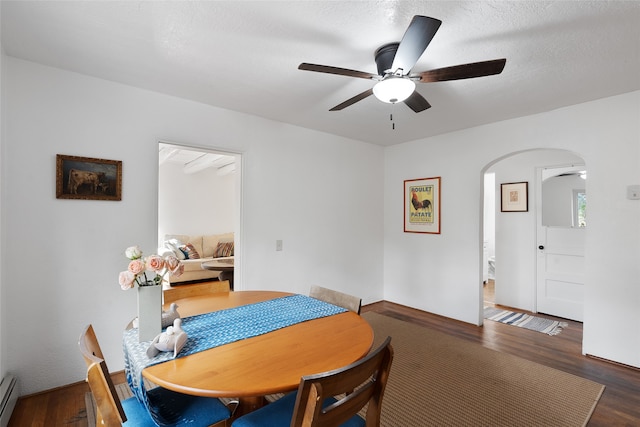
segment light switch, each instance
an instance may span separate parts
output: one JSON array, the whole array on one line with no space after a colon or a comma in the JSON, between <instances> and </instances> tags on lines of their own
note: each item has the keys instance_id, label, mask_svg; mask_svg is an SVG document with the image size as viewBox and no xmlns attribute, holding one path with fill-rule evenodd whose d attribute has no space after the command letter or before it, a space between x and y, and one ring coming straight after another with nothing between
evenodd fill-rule
<instances>
[{"instance_id":1,"label":"light switch","mask_svg":"<svg viewBox=\"0 0 640 427\"><path fill-rule=\"evenodd\" d=\"M627 188L627 198L631 200L640 200L640 185L629 185Z\"/></svg>"},{"instance_id":2,"label":"light switch","mask_svg":"<svg viewBox=\"0 0 640 427\"><path fill-rule=\"evenodd\" d=\"M281 240L276 240L276 251L282 251L283 243L283 241Z\"/></svg>"}]
</instances>

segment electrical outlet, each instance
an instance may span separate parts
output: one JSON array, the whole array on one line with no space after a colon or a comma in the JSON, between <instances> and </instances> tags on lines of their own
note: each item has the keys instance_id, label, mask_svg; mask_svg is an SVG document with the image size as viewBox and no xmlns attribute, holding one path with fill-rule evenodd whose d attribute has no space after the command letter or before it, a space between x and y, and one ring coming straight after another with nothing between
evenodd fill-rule
<instances>
[{"instance_id":1,"label":"electrical outlet","mask_svg":"<svg viewBox=\"0 0 640 427\"><path fill-rule=\"evenodd\" d=\"M627 198L631 200L640 200L640 185L629 185L627 188Z\"/></svg>"},{"instance_id":2,"label":"electrical outlet","mask_svg":"<svg viewBox=\"0 0 640 427\"><path fill-rule=\"evenodd\" d=\"M276 240L276 251L282 251L283 245L283 241L281 240Z\"/></svg>"}]
</instances>

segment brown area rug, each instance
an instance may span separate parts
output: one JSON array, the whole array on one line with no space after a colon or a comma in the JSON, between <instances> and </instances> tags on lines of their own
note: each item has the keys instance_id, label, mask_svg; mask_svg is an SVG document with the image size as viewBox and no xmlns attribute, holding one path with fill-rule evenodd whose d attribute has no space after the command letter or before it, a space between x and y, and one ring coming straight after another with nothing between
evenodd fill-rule
<instances>
[{"instance_id":1,"label":"brown area rug","mask_svg":"<svg viewBox=\"0 0 640 427\"><path fill-rule=\"evenodd\" d=\"M603 385L514 356L502 353L423 327L374 313L366 313L362 315L371 324L375 332L374 348L390 335L395 354L383 402L381 427L474 426L582 426L586 425L604 389ZM95 426L95 405L89 392L86 398L89 427ZM121 399L132 395L126 384L117 384L116 388Z\"/></svg>"},{"instance_id":2,"label":"brown area rug","mask_svg":"<svg viewBox=\"0 0 640 427\"><path fill-rule=\"evenodd\" d=\"M376 335L374 347L382 342L386 336L391 336L395 354L383 402L382 427L415 426L579 426L586 425L604 389L603 385L514 356L499 352L423 327L374 313L364 313L364 317L371 323Z\"/></svg>"}]
</instances>

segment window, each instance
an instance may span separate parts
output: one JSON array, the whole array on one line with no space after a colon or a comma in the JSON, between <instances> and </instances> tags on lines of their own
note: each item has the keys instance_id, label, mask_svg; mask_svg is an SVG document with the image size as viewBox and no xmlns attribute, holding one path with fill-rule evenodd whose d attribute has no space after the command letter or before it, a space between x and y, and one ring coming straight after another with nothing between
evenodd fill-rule
<instances>
[{"instance_id":1,"label":"window","mask_svg":"<svg viewBox=\"0 0 640 427\"><path fill-rule=\"evenodd\" d=\"M573 190L573 201L572 205L573 211L573 227L586 228L586 190Z\"/></svg>"}]
</instances>

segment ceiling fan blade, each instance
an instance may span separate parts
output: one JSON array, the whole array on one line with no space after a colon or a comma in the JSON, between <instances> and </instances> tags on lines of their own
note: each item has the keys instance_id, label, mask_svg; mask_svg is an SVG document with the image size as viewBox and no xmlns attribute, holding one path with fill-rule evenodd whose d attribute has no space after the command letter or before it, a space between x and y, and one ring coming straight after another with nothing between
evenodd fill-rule
<instances>
[{"instance_id":1,"label":"ceiling fan blade","mask_svg":"<svg viewBox=\"0 0 640 427\"><path fill-rule=\"evenodd\" d=\"M407 106L417 113L425 110L431 107L428 101L420 94L415 90L404 102Z\"/></svg>"},{"instance_id":2,"label":"ceiling fan blade","mask_svg":"<svg viewBox=\"0 0 640 427\"><path fill-rule=\"evenodd\" d=\"M303 70L326 73L346 76L367 79L380 79L380 75L359 71L336 67L321 65L305 63L301 63L297 69Z\"/></svg>"},{"instance_id":3,"label":"ceiling fan blade","mask_svg":"<svg viewBox=\"0 0 640 427\"><path fill-rule=\"evenodd\" d=\"M479 77L500 74L504 68L506 62L506 58L473 63L465 64L437 69L427 71L417 74L420 78L419 82L424 83L431 82L455 80Z\"/></svg>"},{"instance_id":4,"label":"ceiling fan blade","mask_svg":"<svg viewBox=\"0 0 640 427\"><path fill-rule=\"evenodd\" d=\"M338 111L343 109L359 101L360 101L373 94L373 89L369 89L357 95L330 109L329 111Z\"/></svg>"},{"instance_id":5,"label":"ceiling fan blade","mask_svg":"<svg viewBox=\"0 0 640 427\"><path fill-rule=\"evenodd\" d=\"M442 22L437 19L419 15L416 15L412 20L403 37L399 45L393 61L391 70L394 72L399 69L403 70L402 74L407 75L424 52L438 30Z\"/></svg>"}]
</instances>

